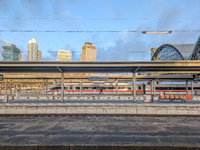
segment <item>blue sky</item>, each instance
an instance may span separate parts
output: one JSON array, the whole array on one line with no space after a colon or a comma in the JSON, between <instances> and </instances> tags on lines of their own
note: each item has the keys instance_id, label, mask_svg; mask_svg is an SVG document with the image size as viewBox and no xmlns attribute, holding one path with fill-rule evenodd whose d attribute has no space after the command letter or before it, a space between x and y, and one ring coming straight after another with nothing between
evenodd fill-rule
<instances>
[{"instance_id":1,"label":"blue sky","mask_svg":"<svg viewBox=\"0 0 200 150\"><path fill-rule=\"evenodd\" d=\"M8 42L15 44L19 48L25 52L22 55L22 60L27 60L28 44L28 40L34 38L38 41L40 50L42 50L42 60L56 60L56 53L47 51L56 51L60 49L71 50L73 54L72 61L78 61L81 53L81 48L85 42L91 42L97 46L97 61L146 61L150 60L150 49L153 47L158 47L163 44L167 43L174 44L194 44L199 36L200 32L181 32L184 30L200 30L200 7L200 0L0 0L0 30L6 30L7 32L0 32L0 50L2 51L1 46ZM171 34L163 35L147 35L140 32L145 30L158 31L168 30L175 31ZM76 31L95 31L90 33L78 32ZM21 32L10 32L10 30L18 30ZM75 31L71 33L57 31ZM114 33L110 32L109 31L123 31ZM22 32L26 30L34 31L32 32ZM96 31L107 31L109 32L94 32ZM54 32L44 32L46 31L56 31ZM133 33L127 31L137 31ZM34 32L36 31L43 31L41 32Z\"/></svg>"}]
</instances>

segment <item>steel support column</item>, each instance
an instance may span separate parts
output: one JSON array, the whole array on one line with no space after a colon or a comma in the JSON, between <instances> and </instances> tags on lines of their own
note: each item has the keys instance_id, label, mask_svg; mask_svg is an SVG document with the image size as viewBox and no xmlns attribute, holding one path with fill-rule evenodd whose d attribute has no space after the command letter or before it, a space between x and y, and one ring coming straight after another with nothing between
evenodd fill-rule
<instances>
[{"instance_id":1,"label":"steel support column","mask_svg":"<svg viewBox=\"0 0 200 150\"><path fill-rule=\"evenodd\" d=\"M64 73L61 73L61 102L64 102Z\"/></svg>"},{"instance_id":2,"label":"steel support column","mask_svg":"<svg viewBox=\"0 0 200 150\"><path fill-rule=\"evenodd\" d=\"M16 84L14 84L14 93L16 93Z\"/></svg>"},{"instance_id":3,"label":"steel support column","mask_svg":"<svg viewBox=\"0 0 200 150\"><path fill-rule=\"evenodd\" d=\"M12 81L10 81L10 96L12 93Z\"/></svg>"},{"instance_id":4,"label":"steel support column","mask_svg":"<svg viewBox=\"0 0 200 150\"><path fill-rule=\"evenodd\" d=\"M5 94L7 94L7 82L6 80L5 90Z\"/></svg>"},{"instance_id":5,"label":"steel support column","mask_svg":"<svg viewBox=\"0 0 200 150\"><path fill-rule=\"evenodd\" d=\"M40 91L40 82L39 85L39 94L41 94Z\"/></svg>"},{"instance_id":6,"label":"steel support column","mask_svg":"<svg viewBox=\"0 0 200 150\"><path fill-rule=\"evenodd\" d=\"M153 92L152 93L153 90L153 85L152 81L153 83L152 79L150 82L151 94L152 96Z\"/></svg>"},{"instance_id":7,"label":"steel support column","mask_svg":"<svg viewBox=\"0 0 200 150\"><path fill-rule=\"evenodd\" d=\"M44 93L45 88L44 85L45 87L45 82L43 78L43 95Z\"/></svg>"},{"instance_id":8,"label":"steel support column","mask_svg":"<svg viewBox=\"0 0 200 150\"><path fill-rule=\"evenodd\" d=\"M186 80L186 94L188 94L188 80Z\"/></svg>"},{"instance_id":9,"label":"steel support column","mask_svg":"<svg viewBox=\"0 0 200 150\"><path fill-rule=\"evenodd\" d=\"M191 80L191 94L193 98L193 80Z\"/></svg>"},{"instance_id":10,"label":"steel support column","mask_svg":"<svg viewBox=\"0 0 200 150\"><path fill-rule=\"evenodd\" d=\"M48 82L46 79L46 93L47 95L47 90Z\"/></svg>"},{"instance_id":11,"label":"steel support column","mask_svg":"<svg viewBox=\"0 0 200 150\"><path fill-rule=\"evenodd\" d=\"M80 95L82 95L82 80L80 78Z\"/></svg>"},{"instance_id":12,"label":"steel support column","mask_svg":"<svg viewBox=\"0 0 200 150\"><path fill-rule=\"evenodd\" d=\"M153 92L154 90L153 95L155 95L155 80L153 80Z\"/></svg>"},{"instance_id":13,"label":"steel support column","mask_svg":"<svg viewBox=\"0 0 200 150\"><path fill-rule=\"evenodd\" d=\"M133 73L133 99L135 103L136 101L136 82L135 73Z\"/></svg>"},{"instance_id":14,"label":"steel support column","mask_svg":"<svg viewBox=\"0 0 200 150\"><path fill-rule=\"evenodd\" d=\"M116 95L118 95L118 78L116 81Z\"/></svg>"}]
</instances>

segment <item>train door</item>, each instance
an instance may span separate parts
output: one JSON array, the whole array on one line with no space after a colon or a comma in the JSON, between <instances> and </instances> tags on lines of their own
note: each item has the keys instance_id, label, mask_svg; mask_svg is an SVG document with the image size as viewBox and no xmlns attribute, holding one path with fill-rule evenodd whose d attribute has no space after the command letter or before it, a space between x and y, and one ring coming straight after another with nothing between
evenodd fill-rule
<instances>
[{"instance_id":1,"label":"train door","mask_svg":"<svg viewBox=\"0 0 200 150\"><path fill-rule=\"evenodd\" d=\"M68 88L66 85L64 88L64 94L67 94Z\"/></svg>"},{"instance_id":2,"label":"train door","mask_svg":"<svg viewBox=\"0 0 200 150\"><path fill-rule=\"evenodd\" d=\"M73 85L69 85L68 90L69 91L68 94L73 94Z\"/></svg>"},{"instance_id":3,"label":"train door","mask_svg":"<svg viewBox=\"0 0 200 150\"><path fill-rule=\"evenodd\" d=\"M93 93L93 94L97 94L96 91L96 87L92 87Z\"/></svg>"}]
</instances>

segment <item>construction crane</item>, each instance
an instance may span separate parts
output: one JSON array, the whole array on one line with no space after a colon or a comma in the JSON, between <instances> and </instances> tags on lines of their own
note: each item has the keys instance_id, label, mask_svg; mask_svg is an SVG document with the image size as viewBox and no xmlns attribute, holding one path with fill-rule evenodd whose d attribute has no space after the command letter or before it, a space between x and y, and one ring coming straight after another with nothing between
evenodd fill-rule
<instances>
[{"instance_id":1,"label":"construction crane","mask_svg":"<svg viewBox=\"0 0 200 150\"><path fill-rule=\"evenodd\" d=\"M21 53L25 52L29 52L27 51L23 51L23 48L22 51L20 49L19 54L19 61L21 61Z\"/></svg>"}]
</instances>

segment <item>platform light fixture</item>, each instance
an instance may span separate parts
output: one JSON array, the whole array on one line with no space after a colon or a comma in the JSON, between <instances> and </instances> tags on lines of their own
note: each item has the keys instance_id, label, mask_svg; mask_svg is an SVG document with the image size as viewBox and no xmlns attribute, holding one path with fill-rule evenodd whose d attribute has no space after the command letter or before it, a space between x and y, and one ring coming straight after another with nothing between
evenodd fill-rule
<instances>
[{"instance_id":1,"label":"platform light fixture","mask_svg":"<svg viewBox=\"0 0 200 150\"><path fill-rule=\"evenodd\" d=\"M142 31L143 34L168 34L172 33L172 31Z\"/></svg>"}]
</instances>

